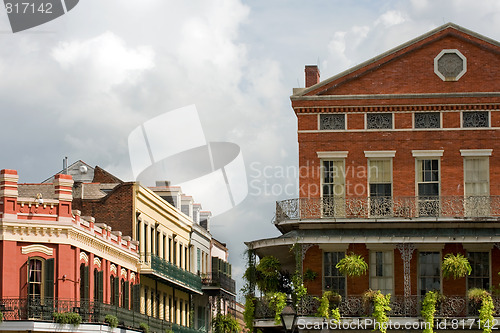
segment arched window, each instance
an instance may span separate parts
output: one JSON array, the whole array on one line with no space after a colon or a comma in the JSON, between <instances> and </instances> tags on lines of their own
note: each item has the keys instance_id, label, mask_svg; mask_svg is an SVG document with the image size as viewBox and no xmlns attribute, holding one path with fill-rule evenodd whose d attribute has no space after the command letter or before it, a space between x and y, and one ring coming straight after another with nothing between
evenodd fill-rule
<instances>
[{"instance_id":1,"label":"arched window","mask_svg":"<svg viewBox=\"0 0 500 333\"><path fill-rule=\"evenodd\" d=\"M40 299L43 298L43 283L42 279L43 275L43 261L40 259L35 258L29 259L28 270L28 294L30 298L36 298Z\"/></svg>"},{"instance_id":2,"label":"arched window","mask_svg":"<svg viewBox=\"0 0 500 333\"><path fill-rule=\"evenodd\" d=\"M27 262L27 292L28 298L34 299L53 298L54 296L54 259L45 259L37 257L30 257Z\"/></svg>"}]
</instances>

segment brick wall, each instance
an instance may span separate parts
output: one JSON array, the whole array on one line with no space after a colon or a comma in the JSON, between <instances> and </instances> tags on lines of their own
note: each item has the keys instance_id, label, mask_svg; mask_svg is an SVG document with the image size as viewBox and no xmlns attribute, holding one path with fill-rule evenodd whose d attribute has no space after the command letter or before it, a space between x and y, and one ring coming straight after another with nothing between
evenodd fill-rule
<instances>
[{"instance_id":1,"label":"brick wall","mask_svg":"<svg viewBox=\"0 0 500 333\"><path fill-rule=\"evenodd\" d=\"M317 277L312 281L305 281L304 284L307 289L309 294L318 296L322 296L322 275L323 277L322 264L323 261L322 256L322 250L320 250L319 246L316 245L310 248L309 248L305 255L303 263L303 272L309 269L317 273Z\"/></svg>"},{"instance_id":2,"label":"brick wall","mask_svg":"<svg viewBox=\"0 0 500 333\"><path fill-rule=\"evenodd\" d=\"M128 182L117 186L104 198L97 200L88 200L74 199L73 204L73 208L81 211L83 216L94 216L96 223L104 223L110 226L115 230L121 231L124 236L132 236L134 218L133 203L134 197L133 193L134 189L134 183Z\"/></svg>"}]
</instances>

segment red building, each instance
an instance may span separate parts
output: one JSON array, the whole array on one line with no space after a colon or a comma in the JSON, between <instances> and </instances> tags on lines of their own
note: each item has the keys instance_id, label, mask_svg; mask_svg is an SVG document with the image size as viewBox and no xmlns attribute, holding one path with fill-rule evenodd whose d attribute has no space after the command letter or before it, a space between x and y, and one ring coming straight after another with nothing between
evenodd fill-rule
<instances>
[{"instance_id":1,"label":"red building","mask_svg":"<svg viewBox=\"0 0 500 333\"><path fill-rule=\"evenodd\" d=\"M134 290L138 288L139 279L136 266L139 258L137 242L102 223L96 223L94 218L80 215L79 211L72 210L72 191L73 181L71 176L59 174L55 176L53 183L41 184L18 184L18 176L16 170L1 170L0 175L0 269L1 276L0 289L0 308L4 321L0 326L0 331L52 331L56 330L73 331L73 327L58 326L52 322L53 312L75 312L80 314L83 323L78 329L82 331L93 331L100 328L90 323L104 323L104 315L115 314L123 326L139 327L139 320L148 322L147 317L133 313L134 301ZM102 330L109 329L105 325Z\"/></svg>"},{"instance_id":2,"label":"red building","mask_svg":"<svg viewBox=\"0 0 500 333\"><path fill-rule=\"evenodd\" d=\"M500 224L500 140L500 43L450 23L438 28L344 72L322 81L317 66L306 66L306 88L295 89L290 101L298 122L300 181L299 198L277 202L275 226L284 234L277 238L257 240L247 244L259 257L273 254L280 260L283 269L291 271L298 267L300 271L316 277L306 282L309 294L318 296L328 289L344 296L339 308L342 317L358 317L364 315L361 296L367 289L381 290L383 294L392 294L390 317L407 317L418 323L421 299L427 291L436 290L445 296L436 316L460 318L471 314L465 292L474 287L490 290L500 284ZM462 254L467 257L472 267L471 275L456 280L444 278L441 271L441 262L447 253ZM368 273L360 277L344 277L335 265L350 252L359 255L369 264ZM257 327L269 327L268 314L256 308ZM299 315L313 315L317 307L312 299L310 303L298 309ZM292 245L301 245L301 256L298 262L290 251Z\"/></svg>"}]
</instances>

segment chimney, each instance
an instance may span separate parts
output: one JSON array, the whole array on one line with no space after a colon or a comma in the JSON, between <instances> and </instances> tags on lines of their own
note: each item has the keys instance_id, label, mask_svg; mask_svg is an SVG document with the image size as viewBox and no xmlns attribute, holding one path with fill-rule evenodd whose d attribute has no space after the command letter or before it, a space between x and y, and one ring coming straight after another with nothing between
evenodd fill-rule
<instances>
[{"instance_id":1,"label":"chimney","mask_svg":"<svg viewBox=\"0 0 500 333\"><path fill-rule=\"evenodd\" d=\"M317 65L306 65L305 68L305 87L307 88L320 82L320 74L319 69Z\"/></svg>"},{"instance_id":2,"label":"chimney","mask_svg":"<svg viewBox=\"0 0 500 333\"><path fill-rule=\"evenodd\" d=\"M18 175L16 170L4 169L0 171L0 200L3 204L0 209L3 214L3 218L8 217L16 217L17 208L18 186Z\"/></svg>"}]
</instances>

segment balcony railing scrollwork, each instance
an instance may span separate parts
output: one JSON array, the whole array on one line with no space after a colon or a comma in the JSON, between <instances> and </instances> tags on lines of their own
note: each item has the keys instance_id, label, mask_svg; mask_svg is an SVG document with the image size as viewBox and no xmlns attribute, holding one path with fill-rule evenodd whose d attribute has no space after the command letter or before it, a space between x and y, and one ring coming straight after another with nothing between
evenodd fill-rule
<instances>
[{"instance_id":1,"label":"balcony railing scrollwork","mask_svg":"<svg viewBox=\"0 0 500 333\"><path fill-rule=\"evenodd\" d=\"M468 300L467 296L445 296L437 303L435 317L450 318L473 317L478 317L478 310L480 306ZM423 297L413 295L408 297L402 296L392 296L390 305L391 309L389 317L421 317L421 304ZM338 306L341 317L369 317L373 311L373 305L365 301L362 295L357 296L350 296L343 298L341 302ZM320 303L318 298L310 295L305 295L297 305L296 309L298 316L316 316ZM255 319L267 319L274 318L275 313L269 304L269 300L264 297L259 299L256 304ZM495 316L500 316L500 296L492 296L495 306Z\"/></svg>"},{"instance_id":2,"label":"balcony railing scrollwork","mask_svg":"<svg viewBox=\"0 0 500 333\"><path fill-rule=\"evenodd\" d=\"M432 196L420 197L335 197L313 198L299 198L280 201L276 203L276 214L275 223L291 220L314 219L334 219L338 218L365 219L402 218L406 219L427 217L446 218L473 218L500 217L500 196Z\"/></svg>"},{"instance_id":3,"label":"balcony railing scrollwork","mask_svg":"<svg viewBox=\"0 0 500 333\"><path fill-rule=\"evenodd\" d=\"M160 275L174 280L180 284L197 291L201 293L202 285L201 278L197 275L190 272L182 269L163 259L155 255L151 255L151 268Z\"/></svg>"},{"instance_id":4,"label":"balcony railing scrollwork","mask_svg":"<svg viewBox=\"0 0 500 333\"><path fill-rule=\"evenodd\" d=\"M222 272L213 272L201 275L202 283L205 286L219 287L229 292L234 294L236 291L236 287L235 280L230 277Z\"/></svg>"}]
</instances>

